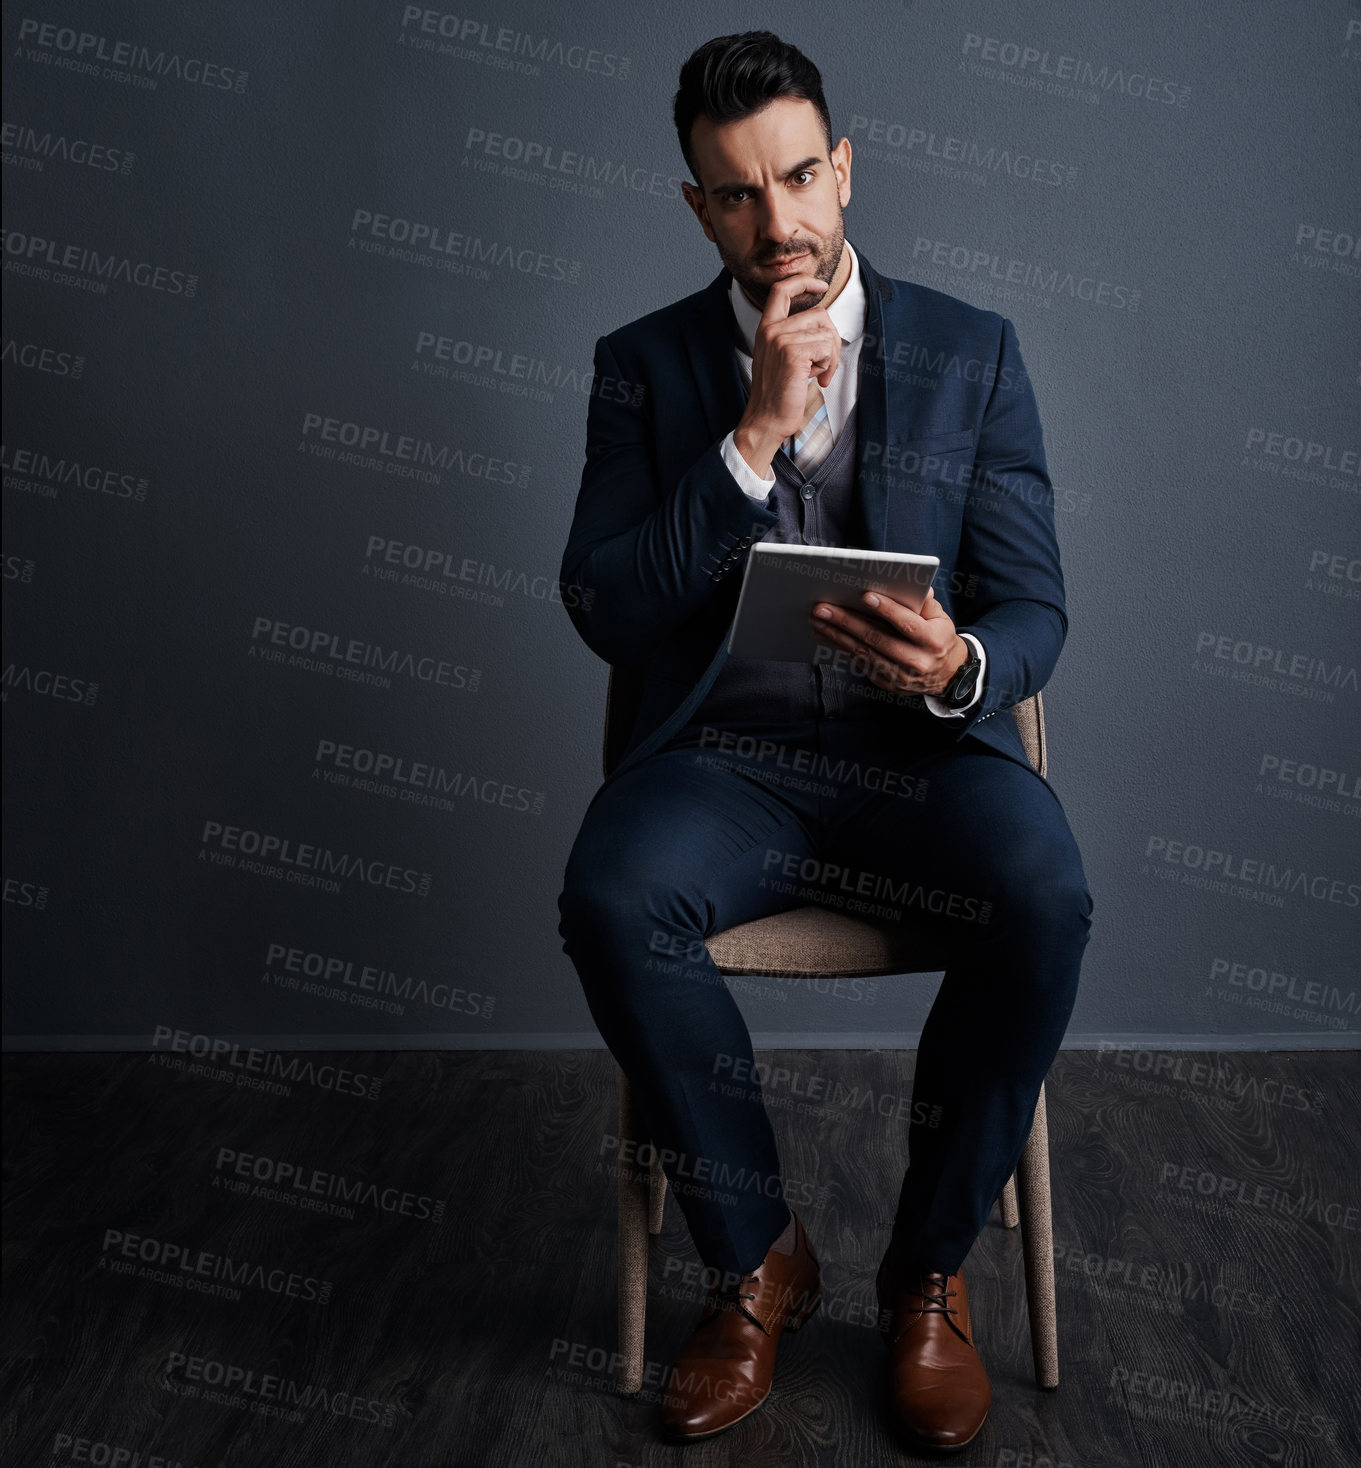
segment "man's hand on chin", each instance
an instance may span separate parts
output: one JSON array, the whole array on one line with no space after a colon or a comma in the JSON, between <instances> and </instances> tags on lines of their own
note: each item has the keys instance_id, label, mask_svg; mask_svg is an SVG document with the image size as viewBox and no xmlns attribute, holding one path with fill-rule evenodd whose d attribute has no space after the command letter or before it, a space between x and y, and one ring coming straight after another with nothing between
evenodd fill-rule
<instances>
[{"instance_id":1,"label":"man's hand on chin","mask_svg":"<svg viewBox=\"0 0 1361 1468\"><path fill-rule=\"evenodd\" d=\"M920 614L885 593L863 592L861 601L874 614L871 618L827 602L815 603L809 620L815 634L860 660L869 682L889 691L939 695L970 655L970 649L929 588Z\"/></svg>"}]
</instances>

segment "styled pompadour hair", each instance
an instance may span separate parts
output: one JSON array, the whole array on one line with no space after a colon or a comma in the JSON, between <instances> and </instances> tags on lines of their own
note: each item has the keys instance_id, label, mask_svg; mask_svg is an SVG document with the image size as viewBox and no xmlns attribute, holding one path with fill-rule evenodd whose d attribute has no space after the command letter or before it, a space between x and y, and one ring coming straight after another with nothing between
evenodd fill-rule
<instances>
[{"instance_id":1,"label":"styled pompadour hair","mask_svg":"<svg viewBox=\"0 0 1361 1468\"><path fill-rule=\"evenodd\" d=\"M695 50L682 66L672 113L684 159L696 182L703 189L691 144L692 125L701 114L717 124L740 120L756 112L778 97L794 97L812 102L821 119L829 155L832 149L831 122L818 68L804 54L769 31L756 30L712 38Z\"/></svg>"}]
</instances>

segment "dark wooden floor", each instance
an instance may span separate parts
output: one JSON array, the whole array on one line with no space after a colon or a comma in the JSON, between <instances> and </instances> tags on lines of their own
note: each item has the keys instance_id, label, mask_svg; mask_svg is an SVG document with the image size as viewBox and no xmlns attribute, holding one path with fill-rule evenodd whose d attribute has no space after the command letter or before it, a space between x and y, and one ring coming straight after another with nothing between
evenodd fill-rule
<instances>
[{"instance_id":1,"label":"dark wooden floor","mask_svg":"<svg viewBox=\"0 0 1361 1468\"><path fill-rule=\"evenodd\" d=\"M378 1096L340 1094L329 1075L295 1077L286 1096L241 1088L242 1066L168 1067L148 1055L11 1055L5 1072L5 1219L0 1446L5 1464L240 1465L244 1468L486 1468L490 1465L878 1465L911 1461L886 1432L878 1404L885 1351L865 1321L902 1169L902 1124L847 1102L799 1112L793 1088L818 1075L857 1098L910 1095L910 1053L764 1052L802 1078L771 1093L786 1175L819 1186L815 1207L801 1210L823 1263L824 1311L782 1344L772 1399L730 1434L684 1449L657 1440L654 1402L616 1397L608 1357L615 1346L614 1183L600 1157L615 1124L615 1071L605 1052L311 1055L381 1080ZM1009 1468L1117 1468L1121 1465L1354 1465L1361 1461L1361 1172L1357 1142L1361 1068L1354 1053L1110 1056L1062 1053L1049 1079L1062 1383L1052 1395L1034 1388L1018 1238L993 1219L964 1267L994 1404L982 1434L955 1462ZM682 1267L696 1259L673 1198L654 1244L647 1354L655 1380L684 1341L697 1310ZM349 1203L351 1219L220 1186L235 1176L222 1148L273 1178L289 1163L324 1196L334 1176L397 1191ZM203 1251L260 1266L233 1297L186 1290L187 1262L213 1267Z\"/></svg>"}]
</instances>

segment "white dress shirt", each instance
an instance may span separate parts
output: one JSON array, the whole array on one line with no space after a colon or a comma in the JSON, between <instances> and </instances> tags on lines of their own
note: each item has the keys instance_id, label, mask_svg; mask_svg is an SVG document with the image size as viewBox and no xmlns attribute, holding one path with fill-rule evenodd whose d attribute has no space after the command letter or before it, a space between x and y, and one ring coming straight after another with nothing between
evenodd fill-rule
<instances>
[{"instance_id":1,"label":"white dress shirt","mask_svg":"<svg viewBox=\"0 0 1361 1468\"><path fill-rule=\"evenodd\" d=\"M858 388L858 361L863 343L867 302L857 255L847 239L845 246L851 261L850 277L826 310L842 339L841 355L832 380L823 390L833 442L837 440L855 402ZM744 381L750 389L755 333L763 314L747 298L734 277L729 294L745 349L734 349ZM776 478L772 469L767 478L757 474L735 446L734 432L728 432L720 448L725 463L745 494L765 507ZM963 709L951 709L935 695L922 695L928 708L940 718L962 718L982 697L986 667L986 653L980 641L970 633L959 634L976 650L981 665L973 699ZM793 448L791 438L783 444L787 453Z\"/></svg>"}]
</instances>

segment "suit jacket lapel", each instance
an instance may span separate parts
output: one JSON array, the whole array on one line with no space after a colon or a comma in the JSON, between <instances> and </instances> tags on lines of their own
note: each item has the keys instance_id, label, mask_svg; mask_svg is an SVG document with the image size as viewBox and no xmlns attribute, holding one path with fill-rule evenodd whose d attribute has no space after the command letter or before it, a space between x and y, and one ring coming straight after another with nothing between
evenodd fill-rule
<instances>
[{"instance_id":1,"label":"suit jacket lapel","mask_svg":"<svg viewBox=\"0 0 1361 1468\"><path fill-rule=\"evenodd\" d=\"M695 301L692 311L692 324L683 336L689 364L703 408L711 442L722 437L734 427L745 408L745 391L734 352L732 332L734 320L729 293L732 277L724 266L718 275Z\"/></svg>"},{"instance_id":2,"label":"suit jacket lapel","mask_svg":"<svg viewBox=\"0 0 1361 1468\"><path fill-rule=\"evenodd\" d=\"M865 339L862 345L857 413L859 428L857 479L857 498L869 549L895 549L886 544L887 487L883 473L884 445L894 440L893 424L901 421L898 384L890 382L885 371L885 342L897 337L898 303L893 283L873 269L863 252L856 248L867 297ZM892 331L886 325L886 321L894 323Z\"/></svg>"}]
</instances>

